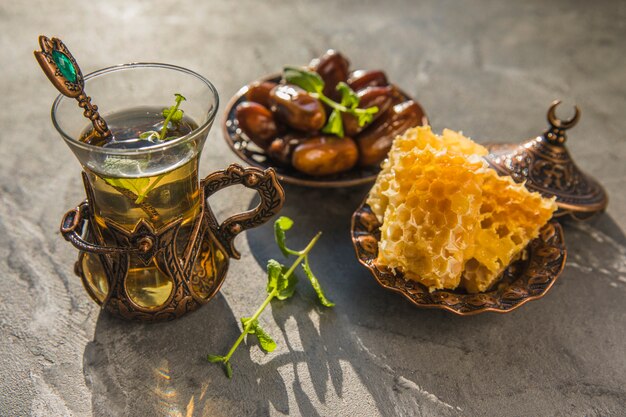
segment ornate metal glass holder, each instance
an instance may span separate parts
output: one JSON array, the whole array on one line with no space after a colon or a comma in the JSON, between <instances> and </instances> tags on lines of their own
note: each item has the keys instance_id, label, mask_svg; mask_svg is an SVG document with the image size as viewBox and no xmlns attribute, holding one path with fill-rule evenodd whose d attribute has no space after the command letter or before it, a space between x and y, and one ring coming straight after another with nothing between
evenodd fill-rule
<instances>
[{"instance_id":1,"label":"ornate metal glass holder","mask_svg":"<svg viewBox=\"0 0 626 417\"><path fill-rule=\"evenodd\" d=\"M156 231L146 220L140 220L131 232L107 219L106 225L115 242L115 246L107 245L96 223L90 204L94 195L86 173L82 173L87 199L64 215L60 229L62 236L81 251L75 269L89 295L105 310L121 318L148 321L172 320L195 310L209 301L219 290L224 280L230 258L240 259L240 255L233 243L234 238L243 231L263 224L280 210L284 201L284 192L277 179L274 171L270 169L263 171L257 168L245 168L233 163L225 170L214 172L200 182L200 196L202 209L193 221L190 234L180 237L182 217L175 219ZM127 279L131 257L138 257L145 266L155 263L162 274L171 278L171 289L160 305L146 306L139 303L128 286ZM256 190L260 196L260 203L255 209L232 216L222 223L218 223L207 201L209 197L219 190L237 184Z\"/></svg>"},{"instance_id":2,"label":"ornate metal glass holder","mask_svg":"<svg viewBox=\"0 0 626 417\"><path fill-rule=\"evenodd\" d=\"M500 173L505 175L509 175L517 182L524 182L530 190L539 192L547 197L556 197L556 202L559 208L554 217L562 218L567 216L579 220L587 219L597 213L604 211L608 204L608 197L600 183L580 170L574 162L565 145L567 139L566 131L576 124L580 116L580 110L575 106L575 115L569 120L561 120L556 117L555 110L560 101L554 101L548 110L547 117L550 127L541 135L520 144L494 144L486 145L490 153L486 158L490 165Z\"/></svg>"},{"instance_id":3,"label":"ornate metal glass holder","mask_svg":"<svg viewBox=\"0 0 626 417\"><path fill-rule=\"evenodd\" d=\"M240 259L232 241L241 232L265 222L279 211L284 201L284 193L272 169L245 168L235 164L225 170L212 173L198 184L197 170L199 156L213 122L219 103L217 91L210 81L190 70L166 64L151 63L123 65L102 69L84 77L74 57L60 39L39 36L41 50L33 52L43 71L60 93L53 105L52 118L55 127L83 166L83 178L87 199L64 216L60 229L63 236L81 251L75 269L90 296L107 311L121 318L151 321L175 319L208 302L221 287L230 257ZM177 93L185 102L185 114L198 124L192 131L182 136L136 148L107 148L83 139L87 133L102 142L116 138L85 91L86 86L109 111L140 109L151 103L166 103L174 92L185 92L186 98ZM237 183L260 193L260 203L255 209L234 215L219 225L206 199L217 191ZM83 110L82 118L71 104L74 98ZM85 118L89 119L93 128L92 132L85 131Z\"/></svg>"}]
</instances>

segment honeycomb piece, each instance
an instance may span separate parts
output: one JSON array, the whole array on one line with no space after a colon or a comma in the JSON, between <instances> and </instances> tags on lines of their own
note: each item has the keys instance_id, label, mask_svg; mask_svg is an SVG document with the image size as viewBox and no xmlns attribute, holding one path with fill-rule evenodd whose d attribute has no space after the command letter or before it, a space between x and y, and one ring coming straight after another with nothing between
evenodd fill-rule
<instances>
[{"instance_id":1,"label":"honeycomb piece","mask_svg":"<svg viewBox=\"0 0 626 417\"><path fill-rule=\"evenodd\" d=\"M442 136L438 136L433 133L430 126L422 126L409 129L401 136L396 137L387 159L383 162L381 171L367 201L373 212L381 222L390 198L397 196L401 199L406 193L411 183L406 179L407 173L405 168L412 165L416 157L415 153L423 150L428 146L437 150L447 149L448 152L461 154L476 158L488 154L487 149L458 133L448 129L444 129Z\"/></svg>"},{"instance_id":2,"label":"honeycomb piece","mask_svg":"<svg viewBox=\"0 0 626 417\"><path fill-rule=\"evenodd\" d=\"M482 292L490 288L497 278L509 264L518 258L528 243L539 235L540 228L549 221L557 207L553 199L547 199L535 192L529 192L523 184L517 184L508 176L499 176L494 170L489 170L486 174L482 187L483 191L479 220L475 235L475 244L466 254L467 261L462 282L463 286L470 292Z\"/></svg>"},{"instance_id":3,"label":"honeycomb piece","mask_svg":"<svg viewBox=\"0 0 626 417\"><path fill-rule=\"evenodd\" d=\"M480 213L481 191L478 174L483 167L481 161L472 162L466 157L438 151L428 146L423 151L417 152L413 165L396 173L401 179L401 188L409 183L410 187L403 200L396 204L393 198L385 211L380 240L378 262L396 270L403 272L406 278L416 280L433 289L456 288L460 282L465 259L465 253L473 246L475 219Z\"/></svg>"},{"instance_id":4,"label":"honeycomb piece","mask_svg":"<svg viewBox=\"0 0 626 417\"><path fill-rule=\"evenodd\" d=\"M382 224L379 246L378 262L404 274L405 278L421 282L431 290L456 288L461 284L470 292L486 291L509 263L517 258L530 240L537 236L540 227L548 221L556 207L554 201L545 199L536 193L531 193L522 185L517 184L509 177L499 177L481 157L488 152L485 148L456 132L446 129L441 136L434 135L429 127L417 127L396 138L367 201Z\"/></svg>"}]
</instances>

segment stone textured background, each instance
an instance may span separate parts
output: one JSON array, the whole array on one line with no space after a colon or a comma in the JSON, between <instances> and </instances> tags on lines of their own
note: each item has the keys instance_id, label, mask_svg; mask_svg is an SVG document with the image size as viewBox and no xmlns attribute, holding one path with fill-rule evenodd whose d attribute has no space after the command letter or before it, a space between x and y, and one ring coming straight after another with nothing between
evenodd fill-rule
<instances>
[{"instance_id":1,"label":"stone textured background","mask_svg":"<svg viewBox=\"0 0 626 417\"><path fill-rule=\"evenodd\" d=\"M626 4L622 1L375 1L126 1L38 1L0 3L1 51L0 146L0 414L4 416L51 416L392 415L445 416L470 415L626 415L626 197L623 191L626 178ZM302 245L318 229L325 233L311 259L336 308L329 310L317 307L312 290L301 284L291 302L271 305L260 321L279 343L276 352L265 356L256 345L240 348L234 358L235 375L232 381L203 359L208 352L224 352L238 333L238 317L251 313L264 297L264 266L268 257L280 257L273 244L270 224L237 238L243 259L233 263L222 291L209 305L182 320L157 326L123 323L100 313L71 271L77 253L57 232L61 215L83 198L79 165L50 124L49 109L55 93L32 58L39 34L62 36L86 72L117 63L144 61L168 62L190 68L213 80L224 102L244 83L289 64L304 64L331 46L344 52L356 67L385 68L389 77L424 104L435 129L456 128L479 141L519 141L543 132L548 104L557 97L566 100L558 112L565 118L574 102L584 111L580 123L570 134L569 148L581 167L602 181L612 197L608 212L591 223L566 226L569 259L565 271L548 296L504 316L489 314L463 318L439 311L417 310L397 295L383 291L356 261L348 236L350 214L368 189L321 191L288 187L285 214L297 220L291 242ZM236 161L214 126L200 163L206 173ZM221 218L254 204L251 193L223 192L213 204Z\"/></svg>"}]
</instances>

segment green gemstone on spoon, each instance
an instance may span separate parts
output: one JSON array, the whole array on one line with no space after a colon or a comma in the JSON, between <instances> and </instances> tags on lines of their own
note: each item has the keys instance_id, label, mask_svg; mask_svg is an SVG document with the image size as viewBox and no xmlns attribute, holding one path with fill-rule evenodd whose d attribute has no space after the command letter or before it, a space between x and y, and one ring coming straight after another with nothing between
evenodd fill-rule
<instances>
[{"instance_id":1,"label":"green gemstone on spoon","mask_svg":"<svg viewBox=\"0 0 626 417\"><path fill-rule=\"evenodd\" d=\"M63 53L54 49L52 52L52 57L54 61L61 73L66 79L72 83L75 83L77 79L77 73L75 68L73 64L69 58Z\"/></svg>"}]
</instances>

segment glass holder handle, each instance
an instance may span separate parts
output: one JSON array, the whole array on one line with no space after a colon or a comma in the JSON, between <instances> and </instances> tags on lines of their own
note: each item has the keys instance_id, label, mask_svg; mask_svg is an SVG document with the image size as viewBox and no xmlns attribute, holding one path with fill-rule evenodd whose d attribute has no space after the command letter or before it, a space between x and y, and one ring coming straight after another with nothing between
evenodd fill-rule
<instances>
[{"instance_id":1,"label":"glass holder handle","mask_svg":"<svg viewBox=\"0 0 626 417\"><path fill-rule=\"evenodd\" d=\"M231 164L227 169L211 173L201 181L201 187L207 220L214 234L232 258L239 259L240 255L234 245L234 238L243 231L263 224L280 211L283 205L285 198L284 190L280 184L273 169L262 170L254 167L244 168L237 164ZM257 191L260 197L260 203L256 208L242 213L236 214L226 219L222 224L218 223L206 199L216 192L231 185L241 185Z\"/></svg>"},{"instance_id":2,"label":"glass holder handle","mask_svg":"<svg viewBox=\"0 0 626 417\"><path fill-rule=\"evenodd\" d=\"M83 201L79 206L68 211L64 216L61 223L60 231L65 240L69 241L73 246L81 251L99 254L132 253L141 252L145 252L151 249L153 243L148 241L149 237L139 241L136 247L120 247L96 245L87 241L82 237L84 233L85 227L89 217L89 205L87 201Z\"/></svg>"}]
</instances>

